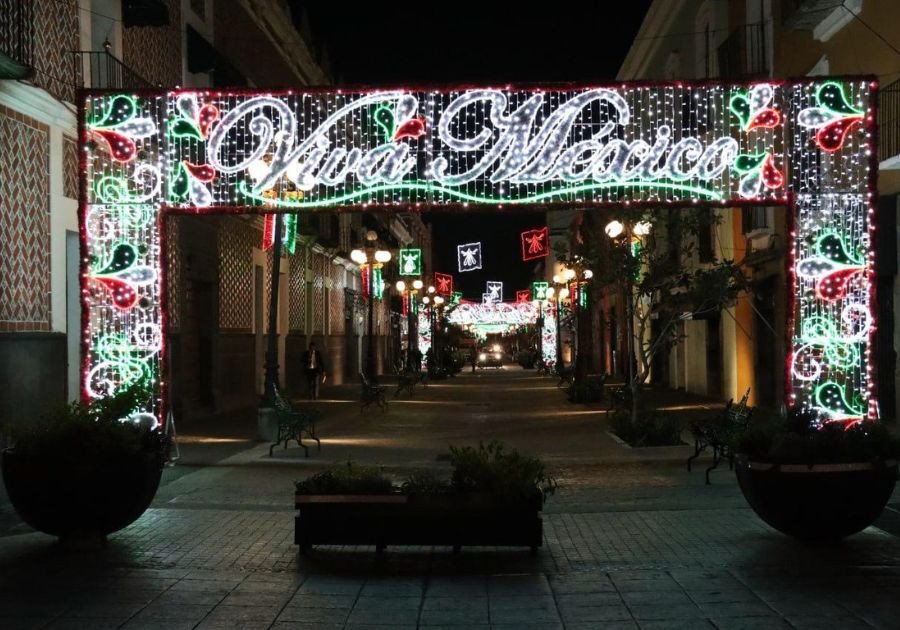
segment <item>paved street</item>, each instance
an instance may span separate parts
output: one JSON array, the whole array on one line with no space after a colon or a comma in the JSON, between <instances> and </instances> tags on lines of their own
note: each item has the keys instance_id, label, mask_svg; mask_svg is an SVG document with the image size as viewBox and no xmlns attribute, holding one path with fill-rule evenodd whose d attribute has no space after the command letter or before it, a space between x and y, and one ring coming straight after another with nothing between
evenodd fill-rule
<instances>
[{"instance_id":1,"label":"paved street","mask_svg":"<svg viewBox=\"0 0 900 630\"><path fill-rule=\"evenodd\" d=\"M295 444L268 457L268 446L246 439L255 432L256 416L232 417L218 426L180 426L182 461L165 473L164 484L150 510L132 526L112 536L104 549L61 550L50 537L29 531L0 498L0 628L433 628L841 628L900 628L900 512L891 507L877 525L837 546L802 545L769 529L748 509L728 469L714 473L712 486L704 486L702 470L684 471L689 446L630 450L609 437L602 408L570 405L552 379L509 367L502 370L467 373L391 401L388 413L358 410L355 387L331 387L316 404L322 411L323 450L305 459ZM454 555L446 548L392 548L378 557L371 548L319 548L301 559L293 541L292 482L330 463L346 461L380 465L399 481L413 468L450 469L444 454L448 444L472 444L493 438L545 459L562 486L545 507L543 548L536 554L516 549L471 548ZM657 404L680 414L703 413L717 404L681 394L656 393Z\"/></svg>"}]
</instances>

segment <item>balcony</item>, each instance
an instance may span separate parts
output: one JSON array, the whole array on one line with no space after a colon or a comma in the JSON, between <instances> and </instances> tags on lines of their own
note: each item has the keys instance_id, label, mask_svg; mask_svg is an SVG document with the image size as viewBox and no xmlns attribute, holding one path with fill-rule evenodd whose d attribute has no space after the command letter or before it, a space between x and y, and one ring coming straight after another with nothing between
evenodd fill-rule
<instances>
[{"instance_id":1,"label":"balcony","mask_svg":"<svg viewBox=\"0 0 900 630\"><path fill-rule=\"evenodd\" d=\"M879 91L878 118L879 161L883 169L900 169L900 80L883 87Z\"/></svg>"},{"instance_id":2,"label":"balcony","mask_svg":"<svg viewBox=\"0 0 900 630\"><path fill-rule=\"evenodd\" d=\"M770 69L768 61L765 22L740 26L735 30L728 37L717 49L719 76L725 78L759 78L769 76Z\"/></svg>"},{"instance_id":3,"label":"balcony","mask_svg":"<svg viewBox=\"0 0 900 630\"><path fill-rule=\"evenodd\" d=\"M73 76L75 85L93 89L123 89L153 87L151 83L124 64L107 50L102 51L76 51L72 52L73 62Z\"/></svg>"},{"instance_id":4,"label":"balcony","mask_svg":"<svg viewBox=\"0 0 900 630\"><path fill-rule=\"evenodd\" d=\"M28 79L34 74L34 0L6 0L0 13L0 79Z\"/></svg>"}]
</instances>

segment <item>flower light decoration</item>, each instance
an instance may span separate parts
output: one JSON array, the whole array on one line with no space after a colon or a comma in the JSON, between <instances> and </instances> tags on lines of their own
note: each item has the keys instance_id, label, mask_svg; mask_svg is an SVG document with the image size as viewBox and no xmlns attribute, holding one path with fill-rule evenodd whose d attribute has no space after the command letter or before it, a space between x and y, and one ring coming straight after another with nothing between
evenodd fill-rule
<instances>
[{"instance_id":1,"label":"flower light decoration","mask_svg":"<svg viewBox=\"0 0 900 630\"><path fill-rule=\"evenodd\" d=\"M144 376L157 384L157 402L145 411L164 420L167 395L161 367L165 361L164 218L171 213L304 211L326 208L410 211L427 205L461 210L478 205L499 208L532 204L557 208L622 204L652 208L691 205L726 207L736 204L786 205L792 217L788 248L790 295L785 389L788 404L814 410L827 419L848 424L877 414L872 345L877 327L873 285L873 237L876 196L875 106L878 86L868 78L808 78L792 81L672 83L529 89L517 87L347 90L335 88L286 90L220 89L126 92L84 92L79 98L82 192L80 203L83 319L82 384L85 398L101 396ZM458 271L468 272L483 267L481 244L458 245Z\"/></svg>"}]
</instances>

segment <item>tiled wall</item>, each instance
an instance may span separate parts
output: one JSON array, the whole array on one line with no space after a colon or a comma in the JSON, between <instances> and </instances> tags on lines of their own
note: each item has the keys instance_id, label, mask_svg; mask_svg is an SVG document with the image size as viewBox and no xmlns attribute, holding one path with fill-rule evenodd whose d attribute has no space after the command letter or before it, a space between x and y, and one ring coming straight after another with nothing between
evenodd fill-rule
<instances>
[{"instance_id":1,"label":"tiled wall","mask_svg":"<svg viewBox=\"0 0 900 630\"><path fill-rule=\"evenodd\" d=\"M13 110L0 106L0 138L3 138L4 150L0 151L0 283L0 331L48 331L50 326L50 236L49 193L49 131L48 127Z\"/></svg>"},{"instance_id":2,"label":"tiled wall","mask_svg":"<svg viewBox=\"0 0 900 630\"><path fill-rule=\"evenodd\" d=\"M252 252L254 247L260 244L261 234L243 221L229 217L222 217L218 231L219 273L219 325L220 329L241 330L250 330L253 322L254 270Z\"/></svg>"},{"instance_id":3,"label":"tiled wall","mask_svg":"<svg viewBox=\"0 0 900 630\"><path fill-rule=\"evenodd\" d=\"M165 270L167 321L169 331L178 332L181 328L181 319L183 288L183 258L180 222L177 217L168 217L165 228L166 266Z\"/></svg>"},{"instance_id":4,"label":"tiled wall","mask_svg":"<svg viewBox=\"0 0 900 630\"><path fill-rule=\"evenodd\" d=\"M72 138L65 136L63 138L63 188L64 196L73 199L78 199L78 186L79 168L78 151L76 141Z\"/></svg>"},{"instance_id":5,"label":"tiled wall","mask_svg":"<svg viewBox=\"0 0 900 630\"><path fill-rule=\"evenodd\" d=\"M180 0L164 0L168 10L169 25L159 27L135 27L123 29L123 62L142 77L153 84L169 87L183 84L182 63L181 10Z\"/></svg>"},{"instance_id":6,"label":"tiled wall","mask_svg":"<svg viewBox=\"0 0 900 630\"><path fill-rule=\"evenodd\" d=\"M33 82L61 100L71 102L75 100L73 61L71 52L79 49L79 30L76 0L33 0L35 4L35 41L34 54L36 70Z\"/></svg>"},{"instance_id":7,"label":"tiled wall","mask_svg":"<svg viewBox=\"0 0 900 630\"><path fill-rule=\"evenodd\" d=\"M326 266L326 260L324 256L313 252L313 278L312 282L313 292L313 328L312 333L318 335L325 333L324 319L325 315L324 292L324 278Z\"/></svg>"},{"instance_id":8,"label":"tiled wall","mask_svg":"<svg viewBox=\"0 0 900 630\"><path fill-rule=\"evenodd\" d=\"M345 331L344 304L345 300L345 276L346 272L344 267L340 265L330 264L331 276L330 305L330 334L335 335L342 335Z\"/></svg>"},{"instance_id":9,"label":"tiled wall","mask_svg":"<svg viewBox=\"0 0 900 630\"><path fill-rule=\"evenodd\" d=\"M291 257L290 268L289 293L289 312L290 332L304 334L306 329L306 272L309 249L298 245L295 254Z\"/></svg>"}]
</instances>

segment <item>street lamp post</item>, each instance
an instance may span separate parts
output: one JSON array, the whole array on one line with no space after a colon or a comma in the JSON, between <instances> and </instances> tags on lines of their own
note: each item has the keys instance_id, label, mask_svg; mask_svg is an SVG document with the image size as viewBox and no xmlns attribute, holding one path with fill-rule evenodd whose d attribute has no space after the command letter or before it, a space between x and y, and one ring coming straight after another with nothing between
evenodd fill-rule
<instances>
[{"instance_id":1,"label":"street lamp post","mask_svg":"<svg viewBox=\"0 0 900 630\"><path fill-rule=\"evenodd\" d=\"M423 286L423 282L419 279L412 281L412 288L407 288L406 283L402 280L398 280L395 286L397 291L402 295L407 295L407 355L406 362L408 371L414 368L417 372L421 369L421 365L416 366L412 366L411 362L415 351L418 347L417 305L416 300L416 296Z\"/></svg>"},{"instance_id":2,"label":"street lamp post","mask_svg":"<svg viewBox=\"0 0 900 630\"><path fill-rule=\"evenodd\" d=\"M628 371L627 381L632 393L632 421L636 420L637 414L637 397L638 385L637 381L634 330L634 310L633 279L630 265L626 265L625 274L626 325L627 337L626 351L628 355L627 359ZM626 253L629 260L633 257L632 242L650 234L651 224L645 221L641 221L634 224L629 223L624 224L616 219L607 224L604 230L607 235L614 240L624 236L627 248Z\"/></svg>"},{"instance_id":3,"label":"street lamp post","mask_svg":"<svg viewBox=\"0 0 900 630\"><path fill-rule=\"evenodd\" d=\"M265 359L264 391L261 403L262 407L273 407L275 400L275 390L278 385L278 345L277 322L279 293L280 263L282 251L282 234L283 218L280 213L275 216L272 252L272 270L268 328L267 348Z\"/></svg>"},{"instance_id":4,"label":"street lamp post","mask_svg":"<svg viewBox=\"0 0 900 630\"><path fill-rule=\"evenodd\" d=\"M377 233L373 230L369 230L366 235L367 245L365 250L355 249L350 254L351 260L367 270L368 313L367 336L367 351L366 370L367 376L372 383L377 382L377 374L374 337L374 305L375 295L374 270L379 268L391 259L391 253L386 250L377 249L375 244L378 238Z\"/></svg>"}]
</instances>

